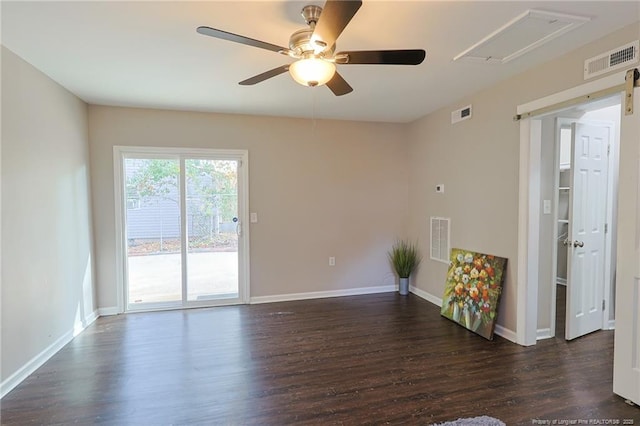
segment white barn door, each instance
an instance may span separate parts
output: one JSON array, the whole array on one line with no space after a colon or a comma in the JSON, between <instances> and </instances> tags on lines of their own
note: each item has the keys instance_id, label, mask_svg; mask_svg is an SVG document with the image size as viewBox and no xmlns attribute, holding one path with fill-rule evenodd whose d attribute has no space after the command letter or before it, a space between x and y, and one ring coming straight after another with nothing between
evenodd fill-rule
<instances>
[{"instance_id":1,"label":"white barn door","mask_svg":"<svg viewBox=\"0 0 640 426\"><path fill-rule=\"evenodd\" d=\"M620 168L619 185L617 266L615 319L614 378L613 385L615 393L640 406L640 89L634 88L634 114L627 115L622 114L621 121L620 148ZM625 106L623 101L623 111Z\"/></svg>"}]
</instances>

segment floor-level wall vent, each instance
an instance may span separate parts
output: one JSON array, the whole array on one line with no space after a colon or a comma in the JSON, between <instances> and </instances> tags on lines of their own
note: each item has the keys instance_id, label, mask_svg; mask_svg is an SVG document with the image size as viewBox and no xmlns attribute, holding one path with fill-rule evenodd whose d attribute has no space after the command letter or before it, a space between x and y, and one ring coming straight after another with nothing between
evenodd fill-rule
<instances>
[{"instance_id":1,"label":"floor-level wall vent","mask_svg":"<svg viewBox=\"0 0 640 426\"><path fill-rule=\"evenodd\" d=\"M585 80L614 70L628 66L639 62L639 50L640 40L635 41L594 57L587 59L584 64L584 78Z\"/></svg>"},{"instance_id":2,"label":"floor-level wall vent","mask_svg":"<svg viewBox=\"0 0 640 426\"><path fill-rule=\"evenodd\" d=\"M441 217L430 217L431 239L430 258L445 263L449 263L450 243L450 219Z\"/></svg>"}]
</instances>

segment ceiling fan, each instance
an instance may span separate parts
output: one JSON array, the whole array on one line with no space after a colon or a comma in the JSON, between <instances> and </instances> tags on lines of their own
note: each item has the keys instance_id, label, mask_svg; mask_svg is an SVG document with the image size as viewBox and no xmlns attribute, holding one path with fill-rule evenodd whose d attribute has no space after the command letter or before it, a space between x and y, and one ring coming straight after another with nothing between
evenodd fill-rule
<instances>
[{"instance_id":1,"label":"ceiling fan","mask_svg":"<svg viewBox=\"0 0 640 426\"><path fill-rule=\"evenodd\" d=\"M305 6L301 13L309 27L295 32L290 36L288 48L206 26L197 27L197 33L238 43L273 51L297 59L293 63L278 67L239 82L240 85L253 85L289 71L294 80L305 86L319 86L325 84L337 97L350 93L353 89L336 70L336 65L365 64L404 65L419 65L425 58L426 52L420 49L400 50L344 51L335 53L336 47L336 40L362 5L362 1L327 0L323 9L316 5Z\"/></svg>"}]
</instances>

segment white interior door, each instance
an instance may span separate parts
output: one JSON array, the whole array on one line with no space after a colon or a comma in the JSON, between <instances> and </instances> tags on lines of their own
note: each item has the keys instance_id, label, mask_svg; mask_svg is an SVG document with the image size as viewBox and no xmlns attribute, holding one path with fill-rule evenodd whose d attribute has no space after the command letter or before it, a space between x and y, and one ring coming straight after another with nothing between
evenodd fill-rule
<instances>
[{"instance_id":1,"label":"white interior door","mask_svg":"<svg viewBox=\"0 0 640 426\"><path fill-rule=\"evenodd\" d=\"M609 129L585 123L572 123L572 150L571 191L569 217L568 263L567 272L567 317L565 334L567 341L602 328L605 245L605 234Z\"/></svg>"},{"instance_id":2,"label":"white interior door","mask_svg":"<svg viewBox=\"0 0 640 426\"><path fill-rule=\"evenodd\" d=\"M640 89L636 88L634 92L634 113L630 115L622 115L620 132L620 174L618 216L616 307L616 316L613 389L615 393L640 405L640 120L637 116L640 112Z\"/></svg>"}]
</instances>

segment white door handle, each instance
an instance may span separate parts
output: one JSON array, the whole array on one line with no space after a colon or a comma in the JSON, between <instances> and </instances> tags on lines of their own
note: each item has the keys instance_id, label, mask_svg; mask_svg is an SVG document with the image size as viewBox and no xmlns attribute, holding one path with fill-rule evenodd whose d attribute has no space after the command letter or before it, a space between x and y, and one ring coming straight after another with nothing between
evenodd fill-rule
<instances>
[{"instance_id":1,"label":"white door handle","mask_svg":"<svg viewBox=\"0 0 640 426\"><path fill-rule=\"evenodd\" d=\"M242 234L242 230L240 222L238 222L236 226L236 232L238 236L241 236Z\"/></svg>"}]
</instances>

